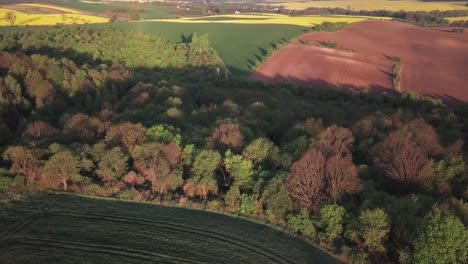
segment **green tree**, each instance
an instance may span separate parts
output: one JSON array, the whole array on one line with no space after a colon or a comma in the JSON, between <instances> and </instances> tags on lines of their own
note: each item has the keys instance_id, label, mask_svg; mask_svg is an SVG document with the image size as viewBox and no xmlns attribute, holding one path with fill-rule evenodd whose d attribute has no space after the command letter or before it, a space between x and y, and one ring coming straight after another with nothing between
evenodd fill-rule
<instances>
[{"instance_id":1,"label":"green tree","mask_svg":"<svg viewBox=\"0 0 468 264\"><path fill-rule=\"evenodd\" d=\"M412 244L413 244L414 252L412 258L412 263L423 264L438 264L461 263L467 263L468 259L468 232L461 221L449 212L442 210L436 208L425 217L422 223L417 230L415 239Z\"/></svg>"},{"instance_id":2,"label":"green tree","mask_svg":"<svg viewBox=\"0 0 468 264\"><path fill-rule=\"evenodd\" d=\"M298 214L292 214L288 216L288 226L293 232L302 234L302 235L310 237L314 235L315 233L315 229L314 225L313 225L309 215L309 211L306 209L302 209L302 211Z\"/></svg>"},{"instance_id":3,"label":"green tree","mask_svg":"<svg viewBox=\"0 0 468 264\"><path fill-rule=\"evenodd\" d=\"M331 238L335 238L341 235L345 219L346 211L343 207L336 204L329 204L322 207L319 212L318 219L318 226L325 230L326 234Z\"/></svg>"},{"instance_id":4,"label":"green tree","mask_svg":"<svg viewBox=\"0 0 468 264\"><path fill-rule=\"evenodd\" d=\"M448 156L437 162L433 164L434 172L437 181L441 181L462 180L465 176L465 163L462 156Z\"/></svg>"},{"instance_id":5,"label":"green tree","mask_svg":"<svg viewBox=\"0 0 468 264\"><path fill-rule=\"evenodd\" d=\"M155 142L164 143L168 143L173 142L180 146L181 144L181 136L176 130L174 127L168 125L164 125L160 124L161 125L157 125L150 127L152 128L147 129L145 133L146 137Z\"/></svg>"},{"instance_id":6,"label":"green tree","mask_svg":"<svg viewBox=\"0 0 468 264\"><path fill-rule=\"evenodd\" d=\"M80 180L81 176L79 173L80 163L78 159L69 151L63 151L53 155L46 163L44 168L44 172L47 182L55 186L62 185L63 190L67 191L68 186L69 182L76 182Z\"/></svg>"},{"instance_id":7,"label":"green tree","mask_svg":"<svg viewBox=\"0 0 468 264\"><path fill-rule=\"evenodd\" d=\"M225 198L224 198L226 206L226 211L233 213L237 213L240 209L240 206L242 198L239 188L236 186L234 186L230 188L230 189L226 194Z\"/></svg>"},{"instance_id":8,"label":"green tree","mask_svg":"<svg viewBox=\"0 0 468 264\"><path fill-rule=\"evenodd\" d=\"M253 180L254 173L253 169L253 165L251 161L246 159L241 155L237 155L233 154L229 149L225 155L224 164L226 168L229 173L234 179L234 185L238 186L241 189L251 189L254 181Z\"/></svg>"},{"instance_id":9,"label":"green tree","mask_svg":"<svg viewBox=\"0 0 468 264\"><path fill-rule=\"evenodd\" d=\"M274 145L271 141L265 138L258 138L252 142L247 146L243 152L243 156L248 159L254 162L255 163L260 163L269 157L275 146Z\"/></svg>"},{"instance_id":10,"label":"green tree","mask_svg":"<svg viewBox=\"0 0 468 264\"><path fill-rule=\"evenodd\" d=\"M267 217L270 222L275 223L285 223L287 215L291 212L293 208L293 204L288 192L284 184L284 177L276 177L268 184L263 193L262 197L267 209L266 210Z\"/></svg>"},{"instance_id":11,"label":"green tree","mask_svg":"<svg viewBox=\"0 0 468 264\"><path fill-rule=\"evenodd\" d=\"M128 157L123 153L119 147L114 148L105 152L101 158L98 165L98 169L96 170L96 174L105 182L109 183L115 181L121 180L125 175L127 171L128 167Z\"/></svg>"},{"instance_id":12,"label":"green tree","mask_svg":"<svg viewBox=\"0 0 468 264\"><path fill-rule=\"evenodd\" d=\"M260 209L258 203L258 194L250 194L252 195L246 194L242 194L241 198L240 211L242 214L255 216L259 213Z\"/></svg>"},{"instance_id":13,"label":"green tree","mask_svg":"<svg viewBox=\"0 0 468 264\"><path fill-rule=\"evenodd\" d=\"M385 252L385 248L384 243L388 233L389 233L390 227L389 219L387 214L382 208L372 209L374 210L369 209L362 211L358 219L353 223L351 228L349 231L348 236L350 239L359 243L366 247L369 252Z\"/></svg>"},{"instance_id":14,"label":"green tree","mask_svg":"<svg viewBox=\"0 0 468 264\"><path fill-rule=\"evenodd\" d=\"M222 160L221 156L218 152L209 150L202 150L196 157L193 163L191 171L191 176L188 181L184 186L184 190L185 194L191 197L198 195L203 199L207 199L209 193L217 193L218 189L216 177L215 173L219 166Z\"/></svg>"}]
</instances>

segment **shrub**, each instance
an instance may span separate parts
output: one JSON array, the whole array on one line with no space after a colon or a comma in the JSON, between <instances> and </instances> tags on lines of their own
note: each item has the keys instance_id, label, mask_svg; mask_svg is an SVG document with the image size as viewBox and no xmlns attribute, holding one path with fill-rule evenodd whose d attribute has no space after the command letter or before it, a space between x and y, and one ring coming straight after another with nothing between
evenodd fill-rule
<instances>
[{"instance_id":1,"label":"shrub","mask_svg":"<svg viewBox=\"0 0 468 264\"><path fill-rule=\"evenodd\" d=\"M310 237L314 236L316 232L311 220L309 216L309 213L307 209L303 209L299 214L292 214L288 216L288 227L295 233L301 234L305 236Z\"/></svg>"},{"instance_id":2,"label":"shrub","mask_svg":"<svg viewBox=\"0 0 468 264\"><path fill-rule=\"evenodd\" d=\"M247 194L242 194L240 207L240 211L242 214L256 216L254 215L258 215L259 211L258 200L258 195L256 194L249 195Z\"/></svg>"},{"instance_id":3,"label":"shrub","mask_svg":"<svg viewBox=\"0 0 468 264\"><path fill-rule=\"evenodd\" d=\"M346 211L343 207L336 204L330 204L322 207L319 212L318 219L318 226L325 230L328 237L333 238L340 236L343 230L344 219L345 217Z\"/></svg>"}]
</instances>

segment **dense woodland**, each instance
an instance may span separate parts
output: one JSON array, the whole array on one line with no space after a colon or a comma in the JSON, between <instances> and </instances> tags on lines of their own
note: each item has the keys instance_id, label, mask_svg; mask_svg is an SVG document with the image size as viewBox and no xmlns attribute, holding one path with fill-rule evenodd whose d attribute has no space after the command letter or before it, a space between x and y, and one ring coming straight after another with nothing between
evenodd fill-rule
<instances>
[{"instance_id":1,"label":"dense woodland","mask_svg":"<svg viewBox=\"0 0 468 264\"><path fill-rule=\"evenodd\" d=\"M468 259L468 180L465 142L468 138L468 107L449 108L438 101L411 95L375 95L364 92L347 92L336 90L306 89L282 85L270 86L239 80L219 71L217 56L205 38L195 36L190 43L175 44L161 39L139 34L95 30L72 27L24 33L11 33L0 36L0 143L2 156L0 182L2 197L47 190L53 190L197 208L255 218L311 240L340 258L351 263L466 263Z\"/></svg>"}]
</instances>

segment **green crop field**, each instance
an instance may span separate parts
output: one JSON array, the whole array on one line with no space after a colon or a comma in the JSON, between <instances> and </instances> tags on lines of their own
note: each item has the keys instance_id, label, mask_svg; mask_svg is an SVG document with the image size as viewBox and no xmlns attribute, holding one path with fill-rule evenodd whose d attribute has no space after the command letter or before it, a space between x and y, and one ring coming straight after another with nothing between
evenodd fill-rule
<instances>
[{"instance_id":1,"label":"green crop field","mask_svg":"<svg viewBox=\"0 0 468 264\"><path fill-rule=\"evenodd\" d=\"M284 42L305 32L308 28L294 25L283 25L261 24L252 25L248 24L217 24L207 23L203 24L185 23L175 23L165 22L150 21L146 22L125 22L88 26L99 28L104 28L108 27L126 31L134 31L155 34L177 42L181 41L183 36L189 36L194 33L201 35L207 34L209 38L211 46L215 48L221 58L233 74L240 75L244 75L250 72L252 66L266 55L266 51L274 45Z\"/></svg>"},{"instance_id":2,"label":"green crop field","mask_svg":"<svg viewBox=\"0 0 468 264\"><path fill-rule=\"evenodd\" d=\"M61 2L56 4L56 5L64 7L76 9L94 13L99 13L123 8L128 9L134 9L145 10L142 12L140 14L141 19L151 19L170 18L174 18L177 11L175 7L171 6L157 5L146 5L142 6L137 4L121 3L98 3L75 1L77 2Z\"/></svg>"},{"instance_id":3,"label":"green crop field","mask_svg":"<svg viewBox=\"0 0 468 264\"><path fill-rule=\"evenodd\" d=\"M237 218L201 211L103 199L95 199L65 194L39 194L22 201L2 205L0 212L0 263L56 263L59 259L61 264L74 263L127 263L209 263L244 264L255 263L290 264L337 263L334 259L303 241L266 226Z\"/></svg>"}]
</instances>

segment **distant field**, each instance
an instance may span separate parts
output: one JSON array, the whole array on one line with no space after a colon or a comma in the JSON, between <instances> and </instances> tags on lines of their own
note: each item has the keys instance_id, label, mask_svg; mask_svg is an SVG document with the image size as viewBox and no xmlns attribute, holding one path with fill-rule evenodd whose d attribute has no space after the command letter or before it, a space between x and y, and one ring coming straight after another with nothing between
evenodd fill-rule
<instances>
[{"instance_id":1,"label":"distant field","mask_svg":"<svg viewBox=\"0 0 468 264\"><path fill-rule=\"evenodd\" d=\"M60 6L49 5L43 4L19 4L17 5L24 6L29 6L33 7L46 8L60 11L71 14L76 14L83 13L79 11L74 9L60 7Z\"/></svg>"},{"instance_id":2,"label":"distant field","mask_svg":"<svg viewBox=\"0 0 468 264\"><path fill-rule=\"evenodd\" d=\"M468 102L468 92L467 88L468 78L466 71L468 64L468 33L450 33L444 30L419 27L401 22L369 20L351 25L343 30L334 32L311 32L298 37L297 42L290 44L275 54L253 74L252 78L269 83L288 83L310 87L343 87L347 89L362 89L378 92L409 92L441 99L448 102ZM400 87L395 87L392 76L394 64L391 58L396 57L402 58L403 66L400 75ZM335 43L334 47L326 46L327 43Z\"/></svg>"},{"instance_id":3,"label":"distant field","mask_svg":"<svg viewBox=\"0 0 468 264\"><path fill-rule=\"evenodd\" d=\"M215 48L222 59L229 68L231 72L237 75L247 75L256 61L263 58L267 49L280 42L285 42L307 31L307 27L292 25L258 24L254 25L250 24L222 23L217 24L213 23L176 23L168 22L155 21L151 22L125 22L101 24L89 25L98 28L114 28L120 30L141 32L159 35L173 41L181 41L183 36L187 37L194 33L201 35L207 34L209 38L211 46Z\"/></svg>"},{"instance_id":4,"label":"distant field","mask_svg":"<svg viewBox=\"0 0 468 264\"><path fill-rule=\"evenodd\" d=\"M192 210L110 200L85 198L71 195L42 194L32 197L26 201L22 201L0 208L0 263L20 263L24 264L59 263L63 264L74 263L100 264L115 263L138 264L153 263L175 264L179 263L208 264L214 263L237 264L257 264L261 263L282 264L294 264L337 263L334 259L308 244L269 227L248 221L221 215Z\"/></svg>"},{"instance_id":5,"label":"distant field","mask_svg":"<svg viewBox=\"0 0 468 264\"><path fill-rule=\"evenodd\" d=\"M74 14L29 14L21 12L15 10L3 9L0 8L0 26L9 26L10 24L5 18L6 14L10 11L14 13L16 17L15 25L20 26L43 26L61 24L78 24L99 23L103 23L108 22L107 18L89 15L73 13Z\"/></svg>"},{"instance_id":6,"label":"distant field","mask_svg":"<svg viewBox=\"0 0 468 264\"><path fill-rule=\"evenodd\" d=\"M465 2L424 2L413 0L401 0L403 1L393 0L326 0L324 1L294 2L277 2L271 3L271 6L283 6L288 9L295 10L302 10L310 7L327 8L327 7L334 8L342 8L354 10L386 10L397 11L401 10L410 11L421 11L444 10L453 10L468 9Z\"/></svg>"},{"instance_id":7,"label":"distant field","mask_svg":"<svg viewBox=\"0 0 468 264\"><path fill-rule=\"evenodd\" d=\"M445 18L451 22L456 21L468 21L468 16L463 16L465 17L447 17Z\"/></svg>"},{"instance_id":8,"label":"distant field","mask_svg":"<svg viewBox=\"0 0 468 264\"><path fill-rule=\"evenodd\" d=\"M140 15L141 19L150 19L171 18L175 18L177 9L172 6L155 5L151 5L139 6L138 4L128 3L115 3L117 2L109 3L103 3L87 2L78 1L74 2L65 2L57 3L57 5L68 8L76 9L94 13L100 13L108 11L112 11L121 8L136 8L144 10L144 12L141 12Z\"/></svg>"},{"instance_id":9,"label":"distant field","mask_svg":"<svg viewBox=\"0 0 468 264\"><path fill-rule=\"evenodd\" d=\"M223 15L206 17L188 18L177 19L159 20L160 21L179 23L218 23L241 24L271 24L292 25L308 27L326 22L343 22L352 23L370 19L388 19L390 18L374 17L352 16L297 16L275 15L259 15L254 14L250 15Z\"/></svg>"}]
</instances>

